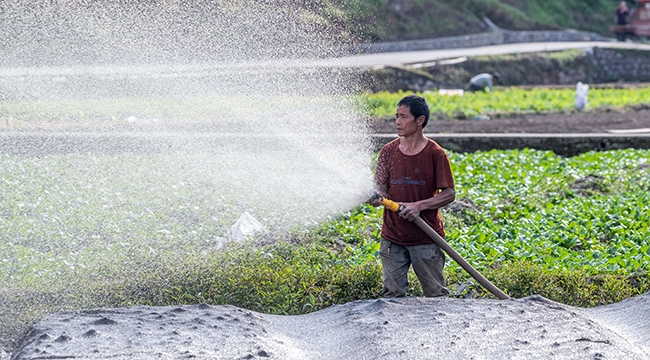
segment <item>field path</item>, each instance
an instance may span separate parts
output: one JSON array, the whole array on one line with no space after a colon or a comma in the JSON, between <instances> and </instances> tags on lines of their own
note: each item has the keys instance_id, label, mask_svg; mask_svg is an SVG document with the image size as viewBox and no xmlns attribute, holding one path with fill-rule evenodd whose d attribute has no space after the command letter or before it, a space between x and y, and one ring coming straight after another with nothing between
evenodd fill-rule
<instances>
[{"instance_id":1,"label":"field path","mask_svg":"<svg viewBox=\"0 0 650 360\"><path fill-rule=\"evenodd\" d=\"M544 42L508 44L465 48L418 51L390 52L385 53L363 54L342 57L337 59L330 59L325 61L330 65L372 67L387 65L412 64L422 63L445 59L450 59L462 57L496 55L537 52L556 51L572 49L591 49L595 47L650 51L650 45L622 42L614 42L593 41L589 42Z\"/></svg>"}]
</instances>

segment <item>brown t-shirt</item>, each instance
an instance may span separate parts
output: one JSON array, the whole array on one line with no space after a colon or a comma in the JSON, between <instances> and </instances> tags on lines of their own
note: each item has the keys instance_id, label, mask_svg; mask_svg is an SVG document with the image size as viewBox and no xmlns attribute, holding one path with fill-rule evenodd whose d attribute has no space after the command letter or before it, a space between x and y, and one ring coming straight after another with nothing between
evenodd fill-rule
<instances>
[{"instance_id":1,"label":"brown t-shirt","mask_svg":"<svg viewBox=\"0 0 650 360\"><path fill-rule=\"evenodd\" d=\"M454 187L453 177L448 156L438 144L430 140L422 151L414 155L406 155L399 150L399 138L384 146L380 152L375 178L376 183L389 189L386 198L398 202L413 202L429 198L436 195L440 189ZM390 241L402 245L418 245L435 243L432 239L414 223L402 218L395 212L385 209L381 236ZM444 227L437 209L422 211L420 215L441 237L445 237Z\"/></svg>"}]
</instances>

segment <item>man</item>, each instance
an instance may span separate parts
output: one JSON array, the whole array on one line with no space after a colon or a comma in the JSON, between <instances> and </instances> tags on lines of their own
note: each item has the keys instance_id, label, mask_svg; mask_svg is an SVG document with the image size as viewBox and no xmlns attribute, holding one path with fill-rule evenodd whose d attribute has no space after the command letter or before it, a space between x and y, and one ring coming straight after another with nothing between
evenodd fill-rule
<instances>
[{"instance_id":1,"label":"man","mask_svg":"<svg viewBox=\"0 0 650 360\"><path fill-rule=\"evenodd\" d=\"M384 146L380 152L375 178L377 194L401 204L404 208L401 212L384 211L381 235L380 254L383 270L383 297L405 297L408 281L408 269L412 265L422 287L426 297L448 296L443 273L445 255L429 236L411 221L419 216L444 239L445 233L438 209L454 201L455 197L454 183L449 160L444 150L436 143L423 136L423 128L427 125L430 113L429 107L425 99L416 95L410 95L401 99L396 109L396 127L399 138ZM374 206L380 206L381 199L370 202Z\"/></svg>"},{"instance_id":2,"label":"man","mask_svg":"<svg viewBox=\"0 0 650 360\"><path fill-rule=\"evenodd\" d=\"M500 74L498 73L491 74L487 73L484 73L477 75L472 78L469 83L469 90L472 92L480 91L484 91L487 86L492 93L493 91L493 87L494 83L498 83L500 80Z\"/></svg>"},{"instance_id":3,"label":"man","mask_svg":"<svg viewBox=\"0 0 650 360\"><path fill-rule=\"evenodd\" d=\"M627 18L630 13L629 9L625 1L621 1L616 11L617 17L617 24L620 28L622 25L623 29L616 30L617 40L620 41L626 41L626 32L631 31L627 25L628 23Z\"/></svg>"},{"instance_id":4,"label":"man","mask_svg":"<svg viewBox=\"0 0 650 360\"><path fill-rule=\"evenodd\" d=\"M627 25L627 17L629 14L629 9L625 1L621 1L616 11L617 15L617 24L620 25Z\"/></svg>"}]
</instances>

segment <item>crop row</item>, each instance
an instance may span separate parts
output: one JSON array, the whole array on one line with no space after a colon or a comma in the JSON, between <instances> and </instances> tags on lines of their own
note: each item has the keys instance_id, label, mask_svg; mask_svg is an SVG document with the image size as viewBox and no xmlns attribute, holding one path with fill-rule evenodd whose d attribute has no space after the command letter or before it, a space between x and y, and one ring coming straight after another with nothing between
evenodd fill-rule
<instances>
[{"instance_id":1,"label":"crop row","mask_svg":"<svg viewBox=\"0 0 650 360\"><path fill-rule=\"evenodd\" d=\"M575 89L547 89L537 88L529 90L511 87L494 91L493 93L478 92L474 93L467 92L462 96L450 96L428 91L418 94L426 98L429 103L432 113L443 114L450 117L454 117L461 113L469 117L481 114L510 113L526 111L541 112L561 111L575 108ZM591 89L588 94L588 108L598 108L607 106L622 107L629 105L644 104L650 103L650 88L640 88L638 89ZM395 106L402 97L413 92L399 92L395 93L382 92L374 94L362 94L362 100L369 115L373 117L393 116Z\"/></svg>"},{"instance_id":2,"label":"crop row","mask_svg":"<svg viewBox=\"0 0 650 360\"><path fill-rule=\"evenodd\" d=\"M206 122L249 116L250 112L242 110L245 106L235 107L231 104L253 101L256 109L271 111L277 106L277 102L288 102L300 106L311 104L344 104L351 116L356 111L370 117L379 118L393 115L395 106L402 97L413 92L381 92L372 94L360 94L346 97L342 96L286 98L269 97L263 101L234 96L191 97L180 99L150 98L131 98L109 99L17 101L3 101L0 119L4 126L21 126L29 124L66 123L111 123L147 121L165 122L192 121ZM575 91L571 89L547 89L537 88L528 90L511 87L499 89L492 93L466 93L462 96L448 96L429 91L417 93L428 100L432 113L442 117L458 118L460 113L469 118L479 114L497 114L523 112L548 112L569 110L574 108ZM636 89L590 89L587 108L616 107L650 103L650 87Z\"/></svg>"}]
</instances>

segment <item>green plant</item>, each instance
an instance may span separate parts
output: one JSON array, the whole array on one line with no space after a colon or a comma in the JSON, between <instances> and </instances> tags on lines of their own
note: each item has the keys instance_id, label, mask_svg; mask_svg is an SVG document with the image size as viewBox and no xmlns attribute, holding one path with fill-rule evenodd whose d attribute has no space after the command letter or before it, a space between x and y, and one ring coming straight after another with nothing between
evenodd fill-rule
<instances>
[{"instance_id":1,"label":"green plant","mask_svg":"<svg viewBox=\"0 0 650 360\"><path fill-rule=\"evenodd\" d=\"M455 118L460 113L467 117L483 114L513 113L531 111L540 113L573 109L575 93L574 89L542 89L538 88L530 90L519 89L512 87L490 93L466 93L462 96L450 96L440 95L436 92L417 93L427 99L432 113L446 114L449 118ZM647 104L650 97L650 88L642 88L640 89L592 89L589 93L589 108L598 108L608 106L621 107L638 104ZM396 104L404 96L411 94L413 92L399 92L395 93L381 92L374 94L366 94L360 95L365 103L368 116L378 118L393 116Z\"/></svg>"}]
</instances>

